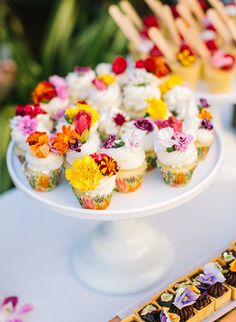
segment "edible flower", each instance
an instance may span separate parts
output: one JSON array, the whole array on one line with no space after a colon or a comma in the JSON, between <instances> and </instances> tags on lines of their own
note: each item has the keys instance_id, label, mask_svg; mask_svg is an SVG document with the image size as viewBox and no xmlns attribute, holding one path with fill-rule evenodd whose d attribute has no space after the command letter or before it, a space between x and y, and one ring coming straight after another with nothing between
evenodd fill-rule
<instances>
[{"instance_id":1,"label":"edible flower","mask_svg":"<svg viewBox=\"0 0 236 322\"><path fill-rule=\"evenodd\" d=\"M154 15L147 15L149 16L145 16L143 20L144 26L147 28L155 27L159 27L159 25L157 17Z\"/></svg>"},{"instance_id":2,"label":"edible flower","mask_svg":"<svg viewBox=\"0 0 236 322\"><path fill-rule=\"evenodd\" d=\"M106 90L108 86L107 86L103 80L96 78L92 81L92 83L96 88L97 90L101 91Z\"/></svg>"},{"instance_id":3,"label":"edible flower","mask_svg":"<svg viewBox=\"0 0 236 322\"><path fill-rule=\"evenodd\" d=\"M33 92L32 94L32 98L34 103L41 103L39 102L47 103L53 98L57 96L57 93L55 87L50 82L46 81L41 81L36 87Z\"/></svg>"},{"instance_id":4,"label":"edible flower","mask_svg":"<svg viewBox=\"0 0 236 322\"><path fill-rule=\"evenodd\" d=\"M188 146L192 141L193 140L193 136L188 134L175 132L174 137L174 138L176 141L175 145L174 146L175 150L180 151L185 151Z\"/></svg>"},{"instance_id":5,"label":"edible flower","mask_svg":"<svg viewBox=\"0 0 236 322\"><path fill-rule=\"evenodd\" d=\"M18 297L14 296L10 297L9 297L1 299L0 306L0 321L7 322L23 322L23 316L27 314L33 310L33 306L30 304L25 304L21 306L19 306L19 301Z\"/></svg>"},{"instance_id":6,"label":"edible flower","mask_svg":"<svg viewBox=\"0 0 236 322\"><path fill-rule=\"evenodd\" d=\"M192 65L195 62L196 58L189 46L188 46L184 44L184 45L181 46L180 50L177 55L177 58L178 60L183 66L188 67Z\"/></svg>"},{"instance_id":7,"label":"edible flower","mask_svg":"<svg viewBox=\"0 0 236 322\"><path fill-rule=\"evenodd\" d=\"M183 85L183 82L180 76L178 75L173 75L169 77L166 81L161 84L159 88L160 88L161 94L164 95L175 86L178 85Z\"/></svg>"},{"instance_id":8,"label":"edible flower","mask_svg":"<svg viewBox=\"0 0 236 322\"><path fill-rule=\"evenodd\" d=\"M160 313L160 322L171 322L170 316L168 314L165 310L161 310Z\"/></svg>"},{"instance_id":9,"label":"edible flower","mask_svg":"<svg viewBox=\"0 0 236 322\"><path fill-rule=\"evenodd\" d=\"M25 116L27 115L31 117L29 118L35 118L37 115L42 114L47 114L46 111L41 108L39 104L27 104L25 105L17 105L16 110L16 116Z\"/></svg>"},{"instance_id":10,"label":"edible flower","mask_svg":"<svg viewBox=\"0 0 236 322\"><path fill-rule=\"evenodd\" d=\"M213 126L212 122L208 119L203 119L201 123L200 128L202 128L210 131L213 130Z\"/></svg>"},{"instance_id":11,"label":"edible flower","mask_svg":"<svg viewBox=\"0 0 236 322\"><path fill-rule=\"evenodd\" d=\"M224 276L215 263L210 263L206 265L205 265L203 269L204 274L200 274L197 280L201 283L203 284L212 285L218 282L222 283L225 281L225 277Z\"/></svg>"},{"instance_id":12,"label":"edible flower","mask_svg":"<svg viewBox=\"0 0 236 322\"><path fill-rule=\"evenodd\" d=\"M159 119L155 121L155 123L158 127L160 129L168 127L171 127L175 132L180 133L181 133L183 128L183 124L181 120L178 120L175 116L171 116L166 120L161 120Z\"/></svg>"},{"instance_id":13,"label":"edible flower","mask_svg":"<svg viewBox=\"0 0 236 322\"><path fill-rule=\"evenodd\" d=\"M111 157L104 153L98 154L100 153L95 153L91 155L90 155L95 161L99 167L100 171L103 176L111 176L115 175L118 171L119 170L117 162Z\"/></svg>"},{"instance_id":14,"label":"edible flower","mask_svg":"<svg viewBox=\"0 0 236 322\"><path fill-rule=\"evenodd\" d=\"M67 84L64 78L57 75L54 75L49 77L49 81L55 88L57 95L60 99L64 100L68 98L68 91Z\"/></svg>"},{"instance_id":15,"label":"edible flower","mask_svg":"<svg viewBox=\"0 0 236 322\"><path fill-rule=\"evenodd\" d=\"M107 85L108 86L116 82L116 78L112 75L111 74L108 74L104 75L100 75L96 78L104 82L106 86Z\"/></svg>"},{"instance_id":16,"label":"edible flower","mask_svg":"<svg viewBox=\"0 0 236 322\"><path fill-rule=\"evenodd\" d=\"M201 108L203 109L200 109L198 116L200 119L205 119L212 120L213 117L211 112L205 108Z\"/></svg>"},{"instance_id":17,"label":"edible flower","mask_svg":"<svg viewBox=\"0 0 236 322\"><path fill-rule=\"evenodd\" d=\"M36 131L29 135L26 140L28 143L30 147L31 154L39 158L46 158L48 155L50 151L49 141L49 137L47 133L45 132L38 132Z\"/></svg>"},{"instance_id":18,"label":"edible flower","mask_svg":"<svg viewBox=\"0 0 236 322\"><path fill-rule=\"evenodd\" d=\"M62 128L62 132L57 132L56 134L51 136L50 143L51 150L55 153L59 153L57 154L62 155L67 151L68 148L73 150L79 152L81 151L80 147L81 147L81 139L79 134L74 130L73 130L71 126L67 126L63 125Z\"/></svg>"},{"instance_id":19,"label":"edible flower","mask_svg":"<svg viewBox=\"0 0 236 322\"><path fill-rule=\"evenodd\" d=\"M136 119L134 122L135 127L143 131L146 131L148 133L152 132L154 129L154 125L149 120L145 119Z\"/></svg>"},{"instance_id":20,"label":"edible flower","mask_svg":"<svg viewBox=\"0 0 236 322\"><path fill-rule=\"evenodd\" d=\"M116 125L120 127L127 121L126 118L122 113L118 112L118 113L114 115L113 120Z\"/></svg>"},{"instance_id":21,"label":"edible flower","mask_svg":"<svg viewBox=\"0 0 236 322\"><path fill-rule=\"evenodd\" d=\"M95 190L98 185L99 185L102 178L103 177L98 165L95 160L91 156L87 155L80 159L76 159L73 164L72 168L66 169L65 174L66 178L70 183L74 189L78 189L82 192L86 192L90 190Z\"/></svg>"},{"instance_id":22,"label":"edible flower","mask_svg":"<svg viewBox=\"0 0 236 322\"><path fill-rule=\"evenodd\" d=\"M146 111L147 115L151 117L153 119L163 119L163 120L167 118L168 108L167 110L167 105L163 100L154 98L149 98L151 99L147 99L146 101L148 104Z\"/></svg>"},{"instance_id":23,"label":"edible flower","mask_svg":"<svg viewBox=\"0 0 236 322\"><path fill-rule=\"evenodd\" d=\"M80 135L81 141L83 143L87 141L89 135L89 131L91 126L91 122L92 116L91 114L83 110L80 110L76 116L75 115L74 124L76 132Z\"/></svg>"},{"instance_id":24,"label":"edible flower","mask_svg":"<svg viewBox=\"0 0 236 322\"><path fill-rule=\"evenodd\" d=\"M235 272L236 272L236 258L234 261L230 263L230 271Z\"/></svg>"},{"instance_id":25,"label":"edible flower","mask_svg":"<svg viewBox=\"0 0 236 322\"><path fill-rule=\"evenodd\" d=\"M234 67L235 61L235 60L234 56L231 55L226 53L221 49L217 49L213 54L211 58L211 62L212 66L223 70L230 70Z\"/></svg>"},{"instance_id":26,"label":"edible flower","mask_svg":"<svg viewBox=\"0 0 236 322\"><path fill-rule=\"evenodd\" d=\"M201 105L201 107L205 108L209 108L210 106L210 105L205 98L200 98L199 101Z\"/></svg>"},{"instance_id":27,"label":"edible flower","mask_svg":"<svg viewBox=\"0 0 236 322\"><path fill-rule=\"evenodd\" d=\"M103 142L102 147L102 148L107 149L108 149L112 148L116 139L116 136L114 135L109 135L107 139Z\"/></svg>"},{"instance_id":28,"label":"edible flower","mask_svg":"<svg viewBox=\"0 0 236 322\"><path fill-rule=\"evenodd\" d=\"M112 65L112 71L117 75L124 73L127 68L127 62L125 58L121 56L119 56L115 58Z\"/></svg>"},{"instance_id":29,"label":"edible flower","mask_svg":"<svg viewBox=\"0 0 236 322\"><path fill-rule=\"evenodd\" d=\"M28 135L36 131L37 124L37 120L33 118L31 119L29 115L25 115L25 116L19 118L18 123L18 128L23 134L24 135Z\"/></svg>"},{"instance_id":30,"label":"edible flower","mask_svg":"<svg viewBox=\"0 0 236 322\"><path fill-rule=\"evenodd\" d=\"M190 289L189 288L185 288L182 293L177 293L173 304L180 310L183 308L187 306L189 306L195 303L199 296L199 295L194 292Z\"/></svg>"},{"instance_id":31,"label":"edible flower","mask_svg":"<svg viewBox=\"0 0 236 322\"><path fill-rule=\"evenodd\" d=\"M65 117L67 121L71 124L73 124L75 117L80 111L84 111L91 114L91 126L95 124L99 119L99 113L91 106L85 102L83 101L79 101L76 107L67 108L65 112Z\"/></svg>"},{"instance_id":32,"label":"edible flower","mask_svg":"<svg viewBox=\"0 0 236 322\"><path fill-rule=\"evenodd\" d=\"M146 69L146 71L154 74L158 77L163 77L169 74L170 73L170 69L168 65L165 62L163 58L164 57L149 57L149 58L137 60L135 65L137 69L138 68L142 68Z\"/></svg>"}]
</instances>

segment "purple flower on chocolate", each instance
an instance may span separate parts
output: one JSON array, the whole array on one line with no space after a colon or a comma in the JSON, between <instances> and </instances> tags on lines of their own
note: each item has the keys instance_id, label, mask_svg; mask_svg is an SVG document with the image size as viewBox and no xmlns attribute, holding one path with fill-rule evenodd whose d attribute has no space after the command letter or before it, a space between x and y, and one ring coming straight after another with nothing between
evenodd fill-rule
<instances>
[{"instance_id":1,"label":"purple flower on chocolate","mask_svg":"<svg viewBox=\"0 0 236 322\"><path fill-rule=\"evenodd\" d=\"M183 308L187 306L189 306L195 303L199 296L198 294L197 294L187 287L183 290L183 292L179 294L179 293L176 294L175 299L173 304L179 309L181 310Z\"/></svg>"},{"instance_id":2,"label":"purple flower on chocolate","mask_svg":"<svg viewBox=\"0 0 236 322\"><path fill-rule=\"evenodd\" d=\"M154 130L154 126L149 120L145 119L137 119L136 121L135 119L134 125L139 129L145 131L147 131L147 133L152 132Z\"/></svg>"},{"instance_id":3,"label":"purple flower on chocolate","mask_svg":"<svg viewBox=\"0 0 236 322\"><path fill-rule=\"evenodd\" d=\"M187 149L188 145L192 142L193 138L193 136L188 134L182 133L184 132L180 133L175 132L174 135L173 139L175 139L177 143L175 143L175 150L184 151Z\"/></svg>"},{"instance_id":4,"label":"purple flower on chocolate","mask_svg":"<svg viewBox=\"0 0 236 322\"><path fill-rule=\"evenodd\" d=\"M109 135L109 137L103 142L102 147L102 148L107 149L108 149L112 148L114 143L116 139L116 136L114 135Z\"/></svg>"},{"instance_id":5,"label":"purple flower on chocolate","mask_svg":"<svg viewBox=\"0 0 236 322\"><path fill-rule=\"evenodd\" d=\"M160 315L160 322L171 322L170 318L169 318L168 314L165 310L161 310Z\"/></svg>"},{"instance_id":6,"label":"purple flower on chocolate","mask_svg":"<svg viewBox=\"0 0 236 322\"><path fill-rule=\"evenodd\" d=\"M210 264L205 265L203 269L204 274L200 274L198 278L198 281L203 284L212 285L218 282L222 283L225 281L225 277L224 276L217 266L213 263L208 263Z\"/></svg>"},{"instance_id":7,"label":"purple flower on chocolate","mask_svg":"<svg viewBox=\"0 0 236 322\"><path fill-rule=\"evenodd\" d=\"M199 99L201 106L202 107L207 108L211 107L210 106L206 99L205 98L201 98Z\"/></svg>"},{"instance_id":8,"label":"purple flower on chocolate","mask_svg":"<svg viewBox=\"0 0 236 322\"><path fill-rule=\"evenodd\" d=\"M210 131L213 130L213 126L212 122L208 119L206 119L206 118L202 120L201 124L201 128L203 128Z\"/></svg>"},{"instance_id":9,"label":"purple flower on chocolate","mask_svg":"<svg viewBox=\"0 0 236 322\"><path fill-rule=\"evenodd\" d=\"M34 118L31 119L29 115L28 115L21 117L18 121L18 128L23 134L24 135L28 135L36 131L37 124L37 120Z\"/></svg>"},{"instance_id":10,"label":"purple flower on chocolate","mask_svg":"<svg viewBox=\"0 0 236 322\"><path fill-rule=\"evenodd\" d=\"M68 146L70 150L76 151L77 152L81 152L81 145L82 145L78 138L74 138L73 141L74 139L74 143L69 142Z\"/></svg>"}]
</instances>

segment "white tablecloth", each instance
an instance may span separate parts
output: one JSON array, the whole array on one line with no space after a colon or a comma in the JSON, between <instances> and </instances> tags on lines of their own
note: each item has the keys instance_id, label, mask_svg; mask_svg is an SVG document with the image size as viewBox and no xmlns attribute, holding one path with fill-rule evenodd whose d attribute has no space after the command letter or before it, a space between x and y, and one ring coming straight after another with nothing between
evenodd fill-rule
<instances>
[{"instance_id":1,"label":"white tablecloth","mask_svg":"<svg viewBox=\"0 0 236 322\"><path fill-rule=\"evenodd\" d=\"M30 301L36 308L27 321L38 322L106 322L118 311L131 304L144 295L144 293L125 297L114 297L99 294L81 285L74 275L70 261L72 250L84 235L93 229L97 223L87 222L53 213L14 189L0 197L0 292L5 295L18 295L23 302ZM226 127L222 135L225 145L225 160L221 171L213 185L201 195L194 200L178 208L150 218L153 223L168 234L175 246L176 254L176 259L173 266L164 278L154 288L162 287L187 272L195 263L204 258L214 254L236 238L236 140L234 132ZM228 125L229 109L227 113L223 113L226 118L224 122Z\"/></svg>"}]
</instances>

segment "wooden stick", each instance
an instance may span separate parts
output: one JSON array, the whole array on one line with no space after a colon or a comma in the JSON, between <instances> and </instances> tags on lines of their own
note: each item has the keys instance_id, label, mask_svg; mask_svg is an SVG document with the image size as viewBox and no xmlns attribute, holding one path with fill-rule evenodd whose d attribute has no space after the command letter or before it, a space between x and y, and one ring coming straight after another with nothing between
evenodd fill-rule
<instances>
[{"instance_id":1,"label":"wooden stick","mask_svg":"<svg viewBox=\"0 0 236 322\"><path fill-rule=\"evenodd\" d=\"M203 60L207 60L210 56L210 54L208 50L204 44L201 40L199 36L199 33L195 31L197 30L191 28L187 28L186 24L184 22L181 18L177 18L176 21L177 27L179 31L186 41L198 54Z\"/></svg>"},{"instance_id":2,"label":"wooden stick","mask_svg":"<svg viewBox=\"0 0 236 322\"><path fill-rule=\"evenodd\" d=\"M232 39L236 42L236 26L234 21L230 19L228 19L227 25L231 35Z\"/></svg>"},{"instance_id":3,"label":"wooden stick","mask_svg":"<svg viewBox=\"0 0 236 322\"><path fill-rule=\"evenodd\" d=\"M207 16L216 30L224 41L226 42L230 42L231 41L231 37L229 32L223 21L221 19L217 12L213 9L209 9L207 12Z\"/></svg>"},{"instance_id":4,"label":"wooden stick","mask_svg":"<svg viewBox=\"0 0 236 322\"><path fill-rule=\"evenodd\" d=\"M223 20L225 22L227 22L228 18L228 16L226 12L225 11L223 3L222 3L218 0L209 0L209 2L211 5Z\"/></svg>"},{"instance_id":5,"label":"wooden stick","mask_svg":"<svg viewBox=\"0 0 236 322\"><path fill-rule=\"evenodd\" d=\"M157 0L145 0L146 3L152 11L157 17L159 20L163 21L162 13L162 9L163 5Z\"/></svg>"},{"instance_id":6,"label":"wooden stick","mask_svg":"<svg viewBox=\"0 0 236 322\"><path fill-rule=\"evenodd\" d=\"M181 43L181 40L176 27L175 21L170 8L168 5L164 5L162 11L163 18L169 31L175 45L176 45L179 47Z\"/></svg>"},{"instance_id":7,"label":"wooden stick","mask_svg":"<svg viewBox=\"0 0 236 322\"><path fill-rule=\"evenodd\" d=\"M175 53L169 44L165 39L159 29L153 27L149 29L149 35L151 39L161 51L166 58L169 62L174 62L176 59Z\"/></svg>"},{"instance_id":8,"label":"wooden stick","mask_svg":"<svg viewBox=\"0 0 236 322\"><path fill-rule=\"evenodd\" d=\"M111 5L108 10L110 15L118 26L127 39L129 40L134 47L134 48L139 49L141 44L141 38L138 32L129 20L125 15L123 15L118 6L114 5Z\"/></svg>"},{"instance_id":9,"label":"wooden stick","mask_svg":"<svg viewBox=\"0 0 236 322\"><path fill-rule=\"evenodd\" d=\"M143 24L142 20L134 8L130 3L130 2L126 0L122 0L120 3L120 5L122 9L127 16L131 21L138 29L138 30L142 30L143 26Z\"/></svg>"},{"instance_id":10,"label":"wooden stick","mask_svg":"<svg viewBox=\"0 0 236 322\"><path fill-rule=\"evenodd\" d=\"M187 4L189 8L193 13L198 20L201 25L204 19L205 15L205 14L198 1L196 0L185 0L184 2Z\"/></svg>"},{"instance_id":11,"label":"wooden stick","mask_svg":"<svg viewBox=\"0 0 236 322\"><path fill-rule=\"evenodd\" d=\"M200 32L199 28L196 22L188 8L185 4L180 2L177 6L177 10L181 17L186 21L189 26L195 29L199 32Z\"/></svg>"}]
</instances>

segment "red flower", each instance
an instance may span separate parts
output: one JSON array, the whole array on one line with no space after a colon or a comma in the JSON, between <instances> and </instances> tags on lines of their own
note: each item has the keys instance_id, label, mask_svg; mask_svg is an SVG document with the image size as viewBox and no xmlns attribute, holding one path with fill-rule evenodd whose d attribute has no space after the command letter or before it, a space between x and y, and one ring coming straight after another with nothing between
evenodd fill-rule
<instances>
[{"instance_id":1,"label":"red flower","mask_svg":"<svg viewBox=\"0 0 236 322\"><path fill-rule=\"evenodd\" d=\"M192 50L188 44L184 43L182 43L180 47L179 53L180 51L180 53L186 50L190 52L190 54L193 54Z\"/></svg>"},{"instance_id":2,"label":"red flower","mask_svg":"<svg viewBox=\"0 0 236 322\"><path fill-rule=\"evenodd\" d=\"M113 120L117 126L122 126L126 121L126 119L124 115L120 113L117 113L113 118Z\"/></svg>"},{"instance_id":3,"label":"red flower","mask_svg":"<svg viewBox=\"0 0 236 322\"><path fill-rule=\"evenodd\" d=\"M221 68L223 70L231 70L235 63L235 58L234 56L229 54L225 54L224 57L226 58L228 58L226 57L231 58L231 64L226 65Z\"/></svg>"},{"instance_id":4,"label":"red flower","mask_svg":"<svg viewBox=\"0 0 236 322\"><path fill-rule=\"evenodd\" d=\"M125 71L127 67L127 63L126 59L120 56L119 56L117 57L116 57L112 65L112 70L116 75L121 74Z\"/></svg>"},{"instance_id":5,"label":"red flower","mask_svg":"<svg viewBox=\"0 0 236 322\"><path fill-rule=\"evenodd\" d=\"M46 103L50 101L53 98L57 96L57 93L55 87L49 82L45 81L41 81L36 87L33 92L32 94L32 98L34 103L38 103L42 102Z\"/></svg>"},{"instance_id":6,"label":"red flower","mask_svg":"<svg viewBox=\"0 0 236 322\"><path fill-rule=\"evenodd\" d=\"M82 136L83 132L87 130L89 131L91 124L92 115L86 111L80 110L76 116L75 117L74 121L75 129L78 134Z\"/></svg>"},{"instance_id":7,"label":"red flower","mask_svg":"<svg viewBox=\"0 0 236 322\"><path fill-rule=\"evenodd\" d=\"M145 60L141 59L137 61L136 60L135 67L138 68L145 68Z\"/></svg>"},{"instance_id":8,"label":"red flower","mask_svg":"<svg viewBox=\"0 0 236 322\"><path fill-rule=\"evenodd\" d=\"M48 114L41 108L40 108L39 104L27 104L25 105L18 105L16 108L16 116L25 116L27 115L31 117L29 118L33 118L35 117L39 114Z\"/></svg>"},{"instance_id":9,"label":"red flower","mask_svg":"<svg viewBox=\"0 0 236 322\"><path fill-rule=\"evenodd\" d=\"M151 73L155 73L156 69L156 64L154 59L152 58L147 58L145 61L145 67L146 71Z\"/></svg>"},{"instance_id":10,"label":"red flower","mask_svg":"<svg viewBox=\"0 0 236 322\"><path fill-rule=\"evenodd\" d=\"M176 117L172 116L171 115L168 119L168 126L172 127L173 128L175 132L180 133L182 132L182 121L177 119Z\"/></svg>"},{"instance_id":11,"label":"red flower","mask_svg":"<svg viewBox=\"0 0 236 322\"><path fill-rule=\"evenodd\" d=\"M153 57L158 57L163 56L163 55L159 48L155 45L154 45L150 52L150 56Z\"/></svg>"},{"instance_id":12,"label":"red flower","mask_svg":"<svg viewBox=\"0 0 236 322\"><path fill-rule=\"evenodd\" d=\"M159 27L159 24L156 16L152 15L147 15L149 16L144 17L143 22L145 26L145 27L149 28L154 27Z\"/></svg>"},{"instance_id":13,"label":"red flower","mask_svg":"<svg viewBox=\"0 0 236 322\"><path fill-rule=\"evenodd\" d=\"M215 40L213 39L206 41L205 43L209 51L212 52L216 51L218 48Z\"/></svg>"},{"instance_id":14,"label":"red flower","mask_svg":"<svg viewBox=\"0 0 236 322\"><path fill-rule=\"evenodd\" d=\"M178 13L176 5L172 5L170 6L171 10L171 11L175 19L179 17L179 13Z\"/></svg>"}]
</instances>

